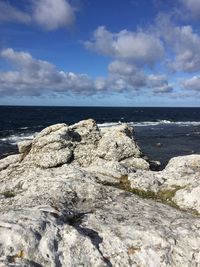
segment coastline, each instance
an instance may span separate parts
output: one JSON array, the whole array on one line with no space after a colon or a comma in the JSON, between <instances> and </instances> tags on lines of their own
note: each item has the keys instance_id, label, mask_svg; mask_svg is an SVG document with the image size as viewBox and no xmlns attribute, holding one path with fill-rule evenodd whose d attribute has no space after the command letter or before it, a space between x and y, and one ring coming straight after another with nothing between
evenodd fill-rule
<instances>
[{"instance_id":1,"label":"coastline","mask_svg":"<svg viewBox=\"0 0 200 267\"><path fill-rule=\"evenodd\" d=\"M51 266L80 266L83 262L89 266L137 266L138 264L147 266L180 266L194 266L200 264L199 259L200 236L199 229L200 200L199 202L200 183L198 178L200 173L200 155L190 155L171 159L163 171L151 171L151 164L144 156L135 139L133 129L125 124L118 126L100 130L94 120L85 120L73 125L57 124L44 129L31 141L25 141L18 144L19 154L8 157L0 161L0 181L1 185L0 212L0 262L6 266L12 263L21 266L36 264Z\"/></svg>"}]
</instances>

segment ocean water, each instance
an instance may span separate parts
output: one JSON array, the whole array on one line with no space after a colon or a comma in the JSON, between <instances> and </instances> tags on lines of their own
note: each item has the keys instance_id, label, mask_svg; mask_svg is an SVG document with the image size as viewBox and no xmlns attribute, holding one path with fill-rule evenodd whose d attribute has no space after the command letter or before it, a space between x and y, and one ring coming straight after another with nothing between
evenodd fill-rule
<instances>
[{"instance_id":1,"label":"ocean water","mask_svg":"<svg viewBox=\"0 0 200 267\"><path fill-rule=\"evenodd\" d=\"M13 154L17 152L17 144L19 141L31 139L40 131L44 128L50 125L63 122L68 124L72 124L81 120L91 118L95 119L100 127L110 126L111 127L120 123L125 122L134 127L136 139L145 154L152 160L159 160L164 167L169 159L175 156L193 154L200 154L200 108L147 108L141 107L137 108L129 107L32 107L10 106L0 106L0 158L4 158L8 155ZM160 146L156 145L160 142Z\"/></svg>"}]
</instances>

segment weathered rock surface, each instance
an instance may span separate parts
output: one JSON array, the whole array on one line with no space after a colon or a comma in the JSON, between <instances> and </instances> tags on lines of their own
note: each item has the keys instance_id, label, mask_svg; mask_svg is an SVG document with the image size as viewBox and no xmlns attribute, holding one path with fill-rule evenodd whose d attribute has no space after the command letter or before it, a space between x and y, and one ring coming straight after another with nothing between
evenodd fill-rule
<instances>
[{"instance_id":1,"label":"weathered rock surface","mask_svg":"<svg viewBox=\"0 0 200 267\"><path fill-rule=\"evenodd\" d=\"M118 126L117 126L113 129L111 128L106 130L108 131L104 133L99 143L97 150L97 154L98 156L107 160L114 160L119 161L132 157L138 158L141 157L141 152L139 148L133 138L133 129L129 127L125 124L122 125Z\"/></svg>"},{"instance_id":2,"label":"weathered rock surface","mask_svg":"<svg viewBox=\"0 0 200 267\"><path fill-rule=\"evenodd\" d=\"M167 191L170 196L171 200L181 208L184 209L189 209L200 213L200 199L199 195L200 191L200 155L191 155L187 156L183 156L177 157L171 159L166 167L163 171L156 172L148 171L138 171L129 175L128 179L130 183L130 187L133 189L137 189L147 191L151 191L156 194L161 193Z\"/></svg>"},{"instance_id":3,"label":"weathered rock surface","mask_svg":"<svg viewBox=\"0 0 200 267\"><path fill-rule=\"evenodd\" d=\"M153 200L146 199L121 189L126 187L128 182L130 187L145 191L152 190L155 194L164 189L179 188L173 198L180 207L185 203L185 209L190 208L197 203L194 209L198 210L199 166L200 156L179 157L171 160L165 170L161 172L150 172L148 163L142 158L142 154L133 137L130 129L125 125L102 132L93 120L87 120L71 126L64 124L54 125L43 130L29 145L21 144L21 155L12 156L0 161L0 266L48 266L52 267L63 266L71 267L84 266L106 266L169 267L187 267L200 266L200 218L193 214L176 209ZM193 196L193 200L187 198L187 193L181 190L189 191Z\"/></svg>"}]
</instances>

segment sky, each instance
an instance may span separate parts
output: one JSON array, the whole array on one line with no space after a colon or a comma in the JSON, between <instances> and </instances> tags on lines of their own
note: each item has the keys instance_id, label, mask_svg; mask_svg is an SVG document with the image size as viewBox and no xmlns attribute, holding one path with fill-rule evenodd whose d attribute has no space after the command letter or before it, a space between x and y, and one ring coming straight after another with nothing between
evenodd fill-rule
<instances>
[{"instance_id":1,"label":"sky","mask_svg":"<svg viewBox=\"0 0 200 267\"><path fill-rule=\"evenodd\" d=\"M185 106L193 106L200 107L200 0L0 0L0 105L44 105L67 106Z\"/></svg>"}]
</instances>

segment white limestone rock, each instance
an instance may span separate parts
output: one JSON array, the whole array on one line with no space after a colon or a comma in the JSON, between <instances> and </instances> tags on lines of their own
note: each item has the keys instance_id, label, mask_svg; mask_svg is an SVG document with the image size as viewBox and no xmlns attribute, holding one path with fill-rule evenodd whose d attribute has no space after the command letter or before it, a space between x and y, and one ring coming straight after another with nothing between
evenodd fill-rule
<instances>
[{"instance_id":1,"label":"white limestone rock","mask_svg":"<svg viewBox=\"0 0 200 267\"><path fill-rule=\"evenodd\" d=\"M150 165L145 159L141 158L140 158L130 157L132 158L128 158L121 161L119 162L128 168L134 170L148 170L150 169Z\"/></svg>"},{"instance_id":2,"label":"white limestone rock","mask_svg":"<svg viewBox=\"0 0 200 267\"><path fill-rule=\"evenodd\" d=\"M20 158L20 155L12 155L10 156L9 156L5 158L0 160L0 171L1 171L9 167L9 166L19 162Z\"/></svg>"},{"instance_id":3,"label":"white limestone rock","mask_svg":"<svg viewBox=\"0 0 200 267\"><path fill-rule=\"evenodd\" d=\"M33 139L32 146L30 151L31 161L37 166L44 168L49 168L59 166L68 162L71 160L73 152L72 151L72 141L71 132L69 128L66 124L55 124L57 125L50 126L46 128Z\"/></svg>"},{"instance_id":4,"label":"white limestone rock","mask_svg":"<svg viewBox=\"0 0 200 267\"><path fill-rule=\"evenodd\" d=\"M179 206L183 209L185 210L189 210L200 213L200 185L196 186L198 187L189 186L182 189L178 190L172 200Z\"/></svg>"},{"instance_id":5,"label":"white limestone rock","mask_svg":"<svg viewBox=\"0 0 200 267\"><path fill-rule=\"evenodd\" d=\"M24 153L28 154L31 148L32 142L32 140L25 140L27 141L22 141L17 144L18 146L19 153Z\"/></svg>"},{"instance_id":6,"label":"white limestone rock","mask_svg":"<svg viewBox=\"0 0 200 267\"><path fill-rule=\"evenodd\" d=\"M160 190L161 186L165 183L166 179L163 175L163 173L161 172L156 172L144 170L136 170L138 171L129 174L128 176L128 180L130 183L130 188L135 189L140 189L146 191L151 191L156 193Z\"/></svg>"},{"instance_id":7,"label":"white limestone rock","mask_svg":"<svg viewBox=\"0 0 200 267\"><path fill-rule=\"evenodd\" d=\"M116 161L107 161L103 159L99 158L97 158L89 167L85 168L88 171L90 171L96 174L101 174L105 176L109 176L114 178L119 179L123 176L128 174L128 168L127 168L122 164Z\"/></svg>"},{"instance_id":8,"label":"white limestone rock","mask_svg":"<svg viewBox=\"0 0 200 267\"><path fill-rule=\"evenodd\" d=\"M166 167L163 171L156 172L150 171L140 171L140 170L135 173L131 173L128 178L131 188L134 189L134 188L143 190L147 191L148 190L157 193L161 191L169 190L174 191L174 196L172 199L180 208L185 209L191 210L195 210L200 213L200 199L198 195L200 183L200 155L190 155L177 157L171 159Z\"/></svg>"},{"instance_id":9,"label":"white limestone rock","mask_svg":"<svg viewBox=\"0 0 200 267\"><path fill-rule=\"evenodd\" d=\"M89 172L80 168L75 168L67 165L57 168L43 169L32 167L28 169L20 162L23 172L14 175L0 172L0 191L3 184L17 194L13 198L0 198L0 262L4 266L98 266L164 266L191 267L200 265L200 234L199 230L200 224L200 219L167 206L156 202L140 198L132 194L116 188L102 184Z\"/></svg>"},{"instance_id":10,"label":"white limestone rock","mask_svg":"<svg viewBox=\"0 0 200 267\"><path fill-rule=\"evenodd\" d=\"M136 157L136 158L141 156L141 152L134 139L133 138L133 129L131 128L126 124L122 124L122 125L110 128L104 133L98 145L97 152L96 152L98 157L103 158L107 160L114 160L119 161L132 157Z\"/></svg>"},{"instance_id":11,"label":"white limestone rock","mask_svg":"<svg viewBox=\"0 0 200 267\"><path fill-rule=\"evenodd\" d=\"M76 143L76 145L73 152L74 154L74 161L80 165L86 167L90 165L94 159L95 159L97 146L99 141L101 137L100 131L95 121L91 119L87 119L89 120L84 120L70 126L70 128L73 132L74 140Z\"/></svg>"},{"instance_id":12,"label":"white limestone rock","mask_svg":"<svg viewBox=\"0 0 200 267\"><path fill-rule=\"evenodd\" d=\"M193 267L200 266L200 217L188 212L192 209L199 211L199 191L200 154L172 159L164 171L156 172L150 171L146 161L141 158L142 154L133 138L133 133L129 127L125 125L101 132L93 120L87 120L71 126L64 124L53 125L43 130L32 142L31 149L28 153L24 146L24 158L19 155L11 156L0 161L0 266L53 266L65 266L69 267L86 266L107 266L125 267L129 266L170 267ZM131 187L143 190L152 190L155 194L162 190L177 188L172 199L178 206L186 211L179 210L152 200L145 199L120 189L122 176L128 178Z\"/></svg>"}]
</instances>

